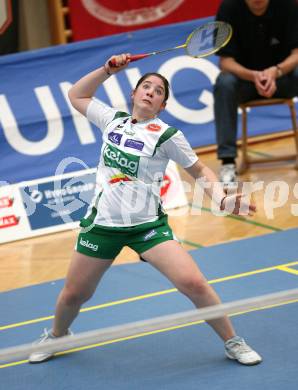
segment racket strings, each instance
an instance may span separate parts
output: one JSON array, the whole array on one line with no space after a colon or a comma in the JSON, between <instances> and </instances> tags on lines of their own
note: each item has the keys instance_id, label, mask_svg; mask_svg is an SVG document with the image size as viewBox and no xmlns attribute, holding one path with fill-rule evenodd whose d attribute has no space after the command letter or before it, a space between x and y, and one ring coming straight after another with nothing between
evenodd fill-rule
<instances>
[{"instance_id":1,"label":"racket strings","mask_svg":"<svg viewBox=\"0 0 298 390\"><path fill-rule=\"evenodd\" d=\"M232 33L231 26L225 23L217 22L218 23L213 23L206 27L196 29L191 35L186 44L186 49L189 56L196 57L201 57L205 55L209 55L215 52L220 48L224 46L229 40Z\"/></svg>"}]
</instances>

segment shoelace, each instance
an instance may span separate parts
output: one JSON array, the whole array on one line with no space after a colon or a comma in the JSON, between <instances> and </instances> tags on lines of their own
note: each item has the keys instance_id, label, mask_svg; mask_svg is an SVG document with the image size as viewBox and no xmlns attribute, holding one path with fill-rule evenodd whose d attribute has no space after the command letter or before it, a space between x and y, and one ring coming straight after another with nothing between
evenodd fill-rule
<instances>
[{"instance_id":1,"label":"shoelace","mask_svg":"<svg viewBox=\"0 0 298 390\"><path fill-rule=\"evenodd\" d=\"M235 173L234 169L228 166L223 166L221 172L223 175L227 174L234 175Z\"/></svg>"},{"instance_id":2,"label":"shoelace","mask_svg":"<svg viewBox=\"0 0 298 390\"><path fill-rule=\"evenodd\" d=\"M232 346L232 348L237 348L238 352L243 353L250 352L251 350L251 348L243 341L236 341Z\"/></svg>"},{"instance_id":3,"label":"shoelace","mask_svg":"<svg viewBox=\"0 0 298 390\"><path fill-rule=\"evenodd\" d=\"M37 344L41 343L50 338L51 338L51 337L48 330L46 329L48 328L44 328L44 330L42 334L41 334L39 338L36 342L36 344Z\"/></svg>"},{"instance_id":4,"label":"shoelace","mask_svg":"<svg viewBox=\"0 0 298 390\"><path fill-rule=\"evenodd\" d=\"M225 164L222 168L222 172L225 173L232 171L232 168L228 166L225 166Z\"/></svg>"}]
</instances>

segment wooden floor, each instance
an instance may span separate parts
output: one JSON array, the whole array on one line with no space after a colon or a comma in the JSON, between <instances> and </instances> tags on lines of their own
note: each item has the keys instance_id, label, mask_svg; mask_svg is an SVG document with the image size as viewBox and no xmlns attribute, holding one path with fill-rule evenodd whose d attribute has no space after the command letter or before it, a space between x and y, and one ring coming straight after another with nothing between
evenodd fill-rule
<instances>
[{"instance_id":1,"label":"wooden floor","mask_svg":"<svg viewBox=\"0 0 298 390\"><path fill-rule=\"evenodd\" d=\"M258 182L260 189L254 193L254 199L259 212L253 217L246 218L215 216L210 210L210 202L206 198L202 209L197 207L192 193L187 194L191 206L170 212L170 223L175 233L187 250L265 234L298 226L298 171L293 168L293 162L281 162L253 166L245 175L240 178L242 182L249 181ZM0 291L5 291L34 284L60 279L65 277L78 231L74 230L0 245ZM260 156L294 152L294 143L291 137L283 139L263 142L251 145L249 149L251 154ZM214 152L208 152L201 150L200 157L205 163L217 172L219 167L219 163ZM137 255L128 248L124 248L114 264L139 261ZM193 185L193 181L185 172L181 171L182 179Z\"/></svg>"}]
</instances>

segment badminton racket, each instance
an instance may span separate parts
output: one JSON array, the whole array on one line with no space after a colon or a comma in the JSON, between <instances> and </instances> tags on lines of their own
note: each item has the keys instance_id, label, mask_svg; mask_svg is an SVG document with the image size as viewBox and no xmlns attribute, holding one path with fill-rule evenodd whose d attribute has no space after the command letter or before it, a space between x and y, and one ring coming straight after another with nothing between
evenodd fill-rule
<instances>
[{"instance_id":1,"label":"badminton racket","mask_svg":"<svg viewBox=\"0 0 298 390\"><path fill-rule=\"evenodd\" d=\"M147 57L164 53L172 51L178 49L185 49L187 54L192 57L199 58L209 56L213 54L219 50L227 44L231 38L232 34L232 29L231 25L225 22L219 21L214 21L202 25L194 30L187 38L184 44L174 47L162 50L149 53L145 53L141 54L131 55L130 62L137 61ZM116 66L116 62L113 59L108 62L111 67Z\"/></svg>"}]
</instances>

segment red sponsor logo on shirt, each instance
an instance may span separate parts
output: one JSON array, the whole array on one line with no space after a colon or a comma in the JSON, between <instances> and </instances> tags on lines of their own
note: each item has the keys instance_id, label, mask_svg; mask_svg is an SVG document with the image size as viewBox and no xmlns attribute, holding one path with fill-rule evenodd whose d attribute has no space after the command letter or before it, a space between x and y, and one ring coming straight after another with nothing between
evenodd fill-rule
<instances>
[{"instance_id":1,"label":"red sponsor logo on shirt","mask_svg":"<svg viewBox=\"0 0 298 390\"><path fill-rule=\"evenodd\" d=\"M109 181L110 184L113 184L125 181L133 181L130 178L123 174L120 174L112 176L110 180Z\"/></svg>"},{"instance_id":2,"label":"red sponsor logo on shirt","mask_svg":"<svg viewBox=\"0 0 298 390\"><path fill-rule=\"evenodd\" d=\"M5 196L5 197L0 198L0 208L2 208L11 207L13 203L13 199L8 197L9 196Z\"/></svg>"},{"instance_id":3,"label":"red sponsor logo on shirt","mask_svg":"<svg viewBox=\"0 0 298 390\"><path fill-rule=\"evenodd\" d=\"M14 215L10 215L8 216L0 217L0 228L5 228L17 225L19 222L19 218L18 218Z\"/></svg>"},{"instance_id":4,"label":"red sponsor logo on shirt","mask_svg":"<svg viewBox=\"0 0 298 390\"><path fill-rule=\"evenodd\" d=\"M150 131L152 131L156 132L161 130L161 126L160 126L156 124L152 123L148 125L147 125L146 129Z\"/></svg>"},{"instance_id":5,"label":"red sponsor logo on shirt","mask_svg":"<svg viewBox=\"0 0 298 390\"><path fill-rule=\"evenodd\" d=\"M172 182L171 178L167 175L165 175L163 181L162 185L160 189L160 193L161 197L164 197L166 195L169 188Z\"/></svg>"}]
</instances>

